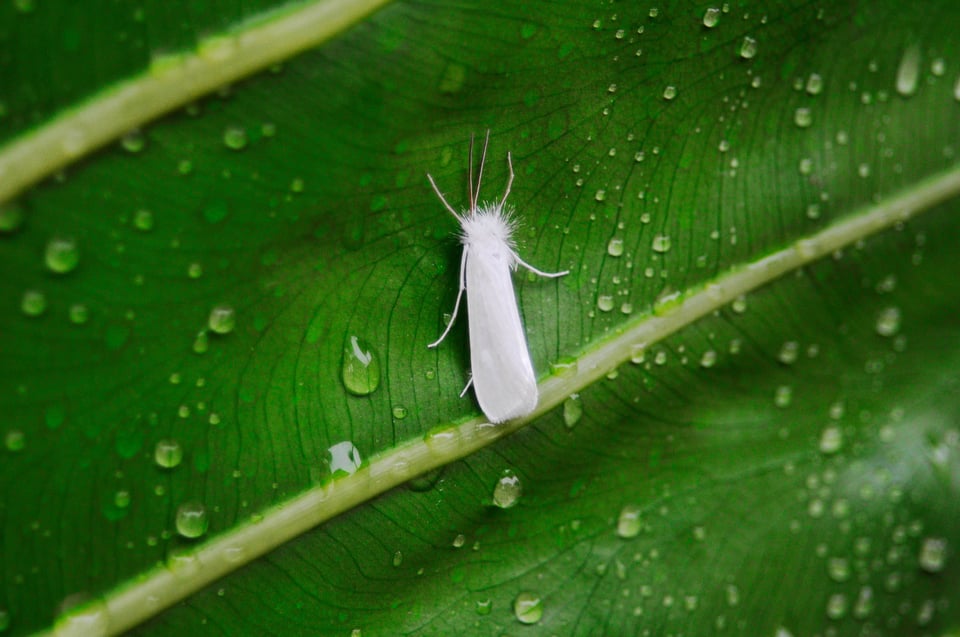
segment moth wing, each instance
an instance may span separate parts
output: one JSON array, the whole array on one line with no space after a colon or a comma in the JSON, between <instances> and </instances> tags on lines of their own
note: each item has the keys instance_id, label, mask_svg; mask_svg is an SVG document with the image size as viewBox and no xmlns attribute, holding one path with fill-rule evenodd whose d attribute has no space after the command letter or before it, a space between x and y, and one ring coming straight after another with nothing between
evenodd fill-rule
<instances>
[{"instance_id":1,"label":"moth wing","mask_svg":"<svg viewBox=\"0 0 960 637\"><path fill-rule=\"evenodd\" d=\"M530 414L535 409L538 399L538 389L516 300L511 273L512 254L507 245L472 245L466 261L466 276L472 379L475 394L482 410L490 421L496 423Z\"/></svg>"}]
</instances>

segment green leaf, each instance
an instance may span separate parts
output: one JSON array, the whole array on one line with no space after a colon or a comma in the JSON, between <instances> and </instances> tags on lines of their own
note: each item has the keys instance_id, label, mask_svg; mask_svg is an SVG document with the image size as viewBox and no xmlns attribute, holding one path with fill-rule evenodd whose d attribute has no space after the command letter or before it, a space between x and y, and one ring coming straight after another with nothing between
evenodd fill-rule
<instances>
[{"instance_id":1,"label":"green leaf","mask_svg":"<svg viewBox=\"0 0 960 637\"><path fill-rule=\"evenodd\" d=\"M543 634L946 635L959 631L960 403L957 265L960 18L950 2L931 2L911 12L894 2L589 5L570 3L439 4L348 2L142 3L139 7L19 0L0 6L0 354L0 633L113 634ZM539 409L527 419L489 426L464 388L470 361L465 318L432 350L457 293L458 229L424 177L428 171L454 207L466 205L469 141L490 129L482 197L501 198L513 158L518 252L544 271L572 270L558 281L517 274L514 281L541 390Z\"/></svg>"}]
</instances>

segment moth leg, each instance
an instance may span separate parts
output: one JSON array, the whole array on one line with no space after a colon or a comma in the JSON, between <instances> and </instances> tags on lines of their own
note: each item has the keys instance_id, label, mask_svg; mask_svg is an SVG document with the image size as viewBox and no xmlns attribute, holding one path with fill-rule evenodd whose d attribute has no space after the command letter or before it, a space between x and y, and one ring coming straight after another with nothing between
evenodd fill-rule
<instances>
[{"instance_id":1,"label":"moth leg","mask_svg":"<svg viewBox=\"0 0 960 637\"><path fill-rule=\"evenodd\" d=\"M445 329L439 338L434 342L428 345L428 348L433 348L440 344L445 338L453 326L458 313L463 295L466 289L465 272L468 251L465 246L462 255L460 268L459 285L459 290L451 318Z\"/></svg>"},{"instance_id":2,"label":"moth leg","mask_svg":"<svg viewBox=\"0 0 960 637\"><path fill-rule=\"evenodd\" d=\"M461 398L463 398L466 393L473 383L473 377L471 376L464 388L461 392L459 396Z\"/></svg>"},{"instance_id":3,"label":"moth leg","mask_svg":"<svg viewBox=\"0 0 960 637\"><path fill-rule=\"evenodd\" d=\"M569 270L554 273L550 273L542 271L534 267L522 260L519 256L514 253L514 256L518 264L521 265L530 271L540 276L550 278L555 278L569 274Z\"/></svg>"}]
</instances>

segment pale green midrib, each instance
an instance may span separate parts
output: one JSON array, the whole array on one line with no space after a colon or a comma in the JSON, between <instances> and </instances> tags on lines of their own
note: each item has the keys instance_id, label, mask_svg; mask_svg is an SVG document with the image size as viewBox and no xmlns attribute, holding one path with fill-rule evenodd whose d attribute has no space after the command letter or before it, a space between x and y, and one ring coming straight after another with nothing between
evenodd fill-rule
<instances>
[{"instance_id":1,"label":"pale green midrib","mask_svg":"<svg viewBox=\"0 0 960 637\"><path fill-rule=\"evenodd\" d=\"M691 291L656 314L640 316L625 324L620 332L590 347L579 355L575 374L550 377L540 385L540 405L528 418L495 426L478 419L438 428L423 440L412 440L372 458L354 474L317 487L264 511L257 522L248 522L210 540L164 566L156 567L129 583L112 590L77 616L61 618L60 629L74 622L87 626L105 622L108 634L121 633L252 560L345 511L423 473L460 459L515 431L629 360L639 348L647 347L743 295L805 265L879 231L906 220L960 194L960 165L895 194L885 201L858 210L822 230L772 254L732 269L700 290Z\"/></svg>"},{"instance_id":2,"label":"pale green midrib","mask_svg":"<svg viewBox=\"0 0 960 637\"><path fill-rule=\"evenodd\" d=\"M0 150L0 205L12 199L31 185L124 134L159 116L224 86L330 39L375 10L386 4L389 0L320 0L282 8L269 15L233 29L228 33L206 39L195 51L157 61L141 75L122 82L99 93L83 104L59 115L49 122L5 144Z\"/></svg>"}]
</instances>

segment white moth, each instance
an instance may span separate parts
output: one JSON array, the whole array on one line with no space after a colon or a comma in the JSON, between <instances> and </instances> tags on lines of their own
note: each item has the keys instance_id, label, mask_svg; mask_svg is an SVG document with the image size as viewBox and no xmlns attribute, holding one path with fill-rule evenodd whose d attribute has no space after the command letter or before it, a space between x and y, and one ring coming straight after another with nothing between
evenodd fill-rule
<instances>
[{"instance_id":1,"label":"white moth","mask_svg":"<svg viewBox=\"0 0 960 637\"><path fill-rule=\"evenodd\" d=\"M515 226L510 209L505 207L514 177L511 154L507 154L510 173L505 191L500 202L477 204L489 137L487 130L476 189L473 185L473 138L470 145L469 162L469 209L460 214L452 208L438 188L431 175L427 176L434 190L444 205L460 224L463 249L459 278L459 290L450 322L438 340L428 346L432 348L440 344L448 334L457 316L464 290L467 296L472 376L461 396L465 393L472 382L479 405L490 422L497 423L527 415L535 409L538 399L538 390L512 283L511 272L521 265L537 275L551 278L566 275L568 271L549 273L541 271L523 261L516 252L513 237Z\"/></svg>"}]
</instances>

